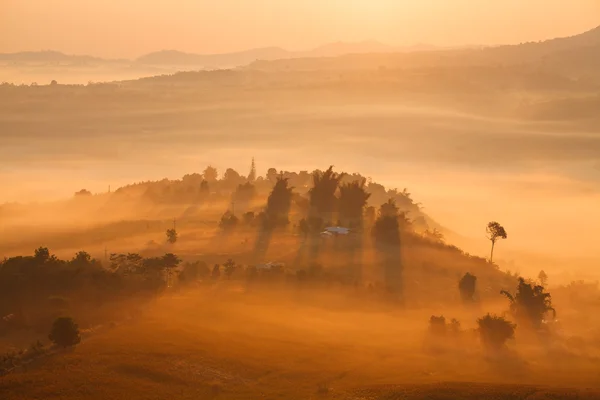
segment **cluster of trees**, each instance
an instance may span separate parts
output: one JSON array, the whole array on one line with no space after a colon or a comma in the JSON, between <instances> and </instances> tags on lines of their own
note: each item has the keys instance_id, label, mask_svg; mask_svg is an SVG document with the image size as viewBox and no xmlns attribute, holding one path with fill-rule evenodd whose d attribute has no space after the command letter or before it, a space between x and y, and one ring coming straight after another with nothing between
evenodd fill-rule
<instances>
[{"instance_id":1,"label":"cluster of trees","mask_svg":"<svg viewBox=\"0 0 600 400\"><path fill-rule=\"evenodd\" d=\"M509 298L509 314L516 323L511 322L504 317L489 313L477 320L478 330L482 343L486 348L496 350L503 348L508 340L514 338L515 331L518 326L539 332L544 330L548 315L552 314L552 320L556 319L556 312L552 305L551 295L545 291L544 285L547 278L546 274L542 271L539 276L543 279L543 285L526 281L523 277L518 277L518 284L514 295L502 289L501 294ZM477 277L467 272L460 280L458 286L461 298L465 303L472 303L475 299ZM438 335L446 334L447 329L445 318L432 316L430 320L430 331ZM459 326L458 321L452 320L453 327Z\"/></svg>"},{"instance_id":2,"label":"cluster of trees","mask_svg":"<svg viewBox=\"0 0 600 400\"><path fill-rule=\"evenodd\" d=\"M235 206L235 210L229 210L234 214L240 215L248 211L254 211L254 200L267 197L279 180L287 181L287 189L294 189L292 204L298 207L299 211L311 217L317 215L329 223L341 222L346 225L354 224L359 225L365 214L365 206L367 220L374 220L377 207L392 198L401 211L411 215L413 222L425 230L427 224L419 204L414 202L408 190L387 189L382 185L373 182L359 174L335 173L331 167L326 170L291 172L269 168L265 176L258 176L253 158L249 173L245 176L228 167L222 175L212 166L206 167L203 172L185 175L181 180L163 180L155 182L142 182L122 187L114 191L115 195L139 196L155 203L181 204L231 201ZM84 189L78 195L82 192L90 193Z\"/></svg>"},{"instance_id":3,"label":"cluster of trees","mask_svg":"<svg viewBox=\"0 0 600 400\"><path fill-rule=\"evenodd\" d=\"M0 333L10 327L26 327L43 330L47 329L50 319L72 308L93 307L98 304L139 296L152 296L164 289L170 284L174 271L181 261L175 254L166 254L161 257L145 258L135 253L111 255L108 265L104 265L84 251L77 252L71 260L63 260L51 254L47 248L41 246L30 256L20 256L8 258L0 261L0 317L11 316L0 320Z\"/></svg>"}]
</instances>

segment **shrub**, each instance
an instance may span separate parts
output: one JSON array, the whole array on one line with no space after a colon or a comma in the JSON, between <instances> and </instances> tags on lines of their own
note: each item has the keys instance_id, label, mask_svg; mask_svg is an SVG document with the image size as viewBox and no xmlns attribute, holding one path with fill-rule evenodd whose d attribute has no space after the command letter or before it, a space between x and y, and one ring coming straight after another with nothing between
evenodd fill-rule
<instances>
[{"instance_id":1,"label":"shrub","mask_svg":"<svg viewBox=\"0 0 600 400\"><path fill-rule=\"evenodd\" d=\"M474 301L474 296L476 288L476 283L477 277L467 272L461 279L459 282L459 289L462 301L466 303Z\"/></svg>"},{"instance_id":2,"label":"shrub","mask_svg":"<svg viewBox=\"0 0 600 400\"><path fill-rule=\"evenodd\" d=\"M508 321L503 317L487 313L488 314L477 320L478 326L478 331L483 345L489 349L498 350L505 346L507 340L512 339L514 336L516 325Z\"/></svg>"},{"instance_id":3,"label":"shrub","mask_svg":"<svg viewBox=\"0 0 600 400\"><path fill-rule=\"evenodd\" d=\"M72 318L68 317L59 317L54 321L49 338L52 342L59 346L65 347L74 346L80 343L81 339L79 329L77 325Z\"/></svg>"},{"instance_id":4,"label":"shrub","mask_svg":"<svg viewBox=\"0 0 600 400\"><path fill-rule=\"evenodd\" d=\"M433 316L433 314L430 318L429 325L429 331L435 335L445 335L446 333L446 320L444 316Z\"/></svg>"}]
</instances>

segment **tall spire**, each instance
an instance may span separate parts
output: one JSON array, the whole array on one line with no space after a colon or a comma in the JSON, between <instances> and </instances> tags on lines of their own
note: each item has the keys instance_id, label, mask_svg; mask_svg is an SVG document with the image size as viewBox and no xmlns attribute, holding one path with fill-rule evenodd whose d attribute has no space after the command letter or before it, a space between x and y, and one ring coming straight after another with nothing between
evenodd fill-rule
<instances>
[{"instance_id":1,"label":"tall spire","mask_svg":"<svg viewBox=\"0 0 600 400\"><path fill-rule=\"evenodd\" d=\"M251 168L250 172L248 176L248 181L250 182L254 182L256 179L256 173L255 160L253 156L252 161Z\"/></svg>"}]
</instances>

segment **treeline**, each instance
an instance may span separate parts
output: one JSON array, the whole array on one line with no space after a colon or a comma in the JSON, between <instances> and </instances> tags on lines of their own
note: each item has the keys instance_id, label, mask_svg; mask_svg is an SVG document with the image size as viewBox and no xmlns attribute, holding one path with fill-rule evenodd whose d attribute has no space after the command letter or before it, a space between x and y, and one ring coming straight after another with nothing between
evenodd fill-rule
<instances>
[{"instance_id":1,"label":"treeline","mask_svg":"<svg viewBox=\"0 0 600 400\"><path fill-rule=\"evenodd\" d=\"M161 257L144 258L136 254L120 255L111 255L109 265L104 265L84 251L80 251L71 260L62 260L51 254L47 248L40 247L30 256L20 256L8 258L0 261L0 315L3 319L0 323L0 333L9 326L46 331L52 320L66 311L78 310L84 313L104 304L137 298L149 298L159 293L167 287L171 273L182 261L173 254L166 254Z\"/></svg>"},{"instance_id":2,"label":"treeline","mask_svg":"<svg viewBox=\"0 0 600 400\"><path fill-rule=\"evenodd\" d=\"M244 175L231 168L226 169L221 175L216 168L209 166L201 173L186 174L181 180L172 180L164 179L160 181L142 182L121 187L114 192L114 196L138 197L160 204L176 204L215 203L221 201L234 202L237 215L256 207L255 199L265 199L274 188L277 181L283 179L289 188L293 188L294 193L291 205L304 212L308 211L308 205L314 206L321 213L332 213L338 209L342 218L350 220L357 219L358 207L364 202L365 206L377 207L390 199L394 200L400 211L410 215L414 222L424 226L426 222L419 204L414 202L407 190L388 189L357 173L334 173L333 169L295 172L285 171L269 168L264 176L257 175L256 168L253 160L248 174ZM84 197L92 195L89 191L83 189L76 193L76 197ZM340 198L335 200L329 192L339 190ZM367 193L365 201L359 197ZM308 195L311 200L310 204L305 200Z\"/></svg>"}]
</instances>

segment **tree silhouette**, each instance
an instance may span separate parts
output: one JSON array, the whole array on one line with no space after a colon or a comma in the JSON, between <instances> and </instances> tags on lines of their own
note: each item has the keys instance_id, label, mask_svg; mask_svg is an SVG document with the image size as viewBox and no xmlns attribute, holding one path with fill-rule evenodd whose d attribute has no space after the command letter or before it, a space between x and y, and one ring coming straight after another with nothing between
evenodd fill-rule
<instances>
[{"instance_id":1,"label":"tree silhouette","mask_svg":"<svg viewBox=\"0 0 600 400\"><path fill-rule=\"evenodd\" d=\"M167 253L162 257L163 267L166 273L167 279L167 286L172 286L172 277L173 271L177 268L181 261L175 254L171 253Z\"/></svg>"},{"instance_id":2,"label":"tree silhouette","mask_svg":"<svg viewBox=\"0 0 600 400\"><path fill-rule=\"evenodd\" d=\"M232 259L229 259L223 264L225 276L229 279L234 272L236 268L236 264L235 263Z\"/></svg>"},{"instance_id":3,"label":"tree silhouette","mask_svg":"<svg viewBox=\"0 0 600 400\"><path fill-rule=\"evenodd\" d=\"M375 222L372 233L376 241L376 243L390 245L400 245L400 233L398 219L399 215L398 209L393 199L391 199L386 203L385 203L380 207L379 216Z\"/></svg>"},{"instance_id":4,"label":"tree silhouette","mask_svg":"<svg viewBox=\"0 0 600 400\"><path fill-rule=\"evenodd\" d=\"M541 270L538 275L538 278L540 282L541 286L542 286L546 287L547 283L548 277L544 270Z\"/></svg>"},{"instance_id":5,"label":"tree silhouette","mask_svg":"<svg viewBox=\"0 0 600 400\"><path fill-rule=\"evenodd\" d=\"M44 263L47 262L50 258L50 253L48 248L44 247L40 247L34 251L34 259L40 263Z\"/></svg>"},{"instance_id":6,"label":"tree silhouette","mask_svg":"<svg viewBox=\"0 0 600 400\"><path fill-rule=\"evenodd\" d=\"M446 334L447 327L446 324L446 320L444 316L436 316L432 315L430 318L429 323L429 329L431 333L435 335L442 336Z\"/></svg>"},{"instance_id":7,"label":"tree silhouette","mask_svg":"<svg viewBox=\"0 0 600 400\"><path fill-rule=\"evenodd\" d=\"M426 229L423 235L425 238L435 243L444 243L444 236L436 227L432 230Z\"/></svg>"},{"instance_id":8,"label":"tree silhouette","mask_svg":"<svg viewBox=\"0 0 600 400\"><path fill-rule=\"evenodd\" d=\"M250 171L248 175L248 182L252 183L256 181L256 176L257 178L256 171L255 160L253 156L252 160L251 167Z\"/></svg>"},{"instance_id":9,"label":"tree silhouette","mask_svg":"<svg viewBox=\"0 0 600 400\"><path fill-rule=\"evenodd\" d=\"M223 181L227 188L231 189L234 188L243 181L243 180L239 173L233 169L232 168L228 168L225 172L223 176Z\"/></svg>"},{"instance_id":10,"label":"tree silhouette","mask_svg":"<svg viewBox=\"0 0 600 400\"><path fill-rule=\"evenodd\" d=\"M85 189L81 189L80 191L74 193L75 197L85 197L92 196L92 193L89 191Z\"/></svg>"},{"instance_id":11,"label":"tree silhouette","mask_svg":"<svg viewBox=\"0 0 600 400\"><path fill-rule=\"evenodd\" d=\"M499 239L507 239L507 234L504 227L497 222L493 221L489 222L486 228L487 237L492 242L490 258L490 263L493 263L493 255L495 244Z\"/></svg>"},{"instance_id":12,"label":"tree silhouette","mask_svg":"<svg viewBox=\"0 0 600 400\"><path fill-rule=\"evenodd\" d=\"M176 242L178 238L178 234L176 230L174 228L166 230L167 242L172 244L176 243Z\"/></svg>"},{"instance_id":13,"label":"tree silhouette","mask_svg":"<svg viewBox=\"0 0 600 400\"><path fill-rule=\"evenodd\" d=\"M312 173L313 182L313 186L309 191L309 195L310 205L313 210L322 215L326 213L329 217L335 212L337 205L337 201L336 192L340 182L344 175L333 172L333 166L331 166L325 171L316 171Z\"/></svg>"},{"instance_id":14,"label":"tree silhouette","mask_svg":"<svg viewBox=\"0 0 600 400\"><path fill-rule=\"evenodd\" d=\"M78 267L87 267L91 265L94 262L91 257L90 254L84 251L79 251L81 252L76 253L75 257L71 260L71 265Z\"/></svg>"},{"instance_id":15,"label":"tree silhouette","mask_svg":"<svg viewBox=\"0 0 600 400\"><path fill-rule=\"evenodd\" d=\"M336 210L337 200L335 194L344 175L333 171L333 166L330 166L325 172L317 171L313 172L312 176L313 180L313 187L308 192L311 208L320 214L331 214Z\"/></svg>"},{"instance_id":16,"label":"tree silhouette","mask_svg":"<svg viewBox=\"0 0 600 400\"><path fill-rule=\"evenodd\" d=\"M518 322L527 325L536 329L540 327L544 319L545 315L549 312L553 312L553 318L556 318L556 310L552 307L551 294L544 292L544 286L527 283L521 276L518 281L518 285L516 293L514 296L510 293L504 290L500 292L510 300L510 311Z\"/></svg>"},{"instance_id":17,"label":"tree silhouette","mask_svg":"<svg viewBox=\"0 0 600 400\"><path fill-rule=\"evenodd\" d=\"M274 168L269 168L266 175L266 179L271 182L276 182L277 179L279 175L278 174L277 170Z\"/></svg>"},{"instance_id":18,"label":"tree silhouette","mask_svg":"<svg viewBox=\"0 0 600 400\"><path fill-rule=\"evenodd\" d=\"M462 301L467 303L473 301L476 288L476 282L477 278L473 275L468 272L459 280L459 289Z\"/></svg>"},{"instance_id":19,"label":"tree silhouette","mask_svg":"<svg viewBox=\"0 0 600 400\"><path fill-rule=\"evenodd\" d=\"M267 204L265 212L266 225L272 227L286 225L289 221L288 217L291 206L293 194L293 187L288 187L288 179L280 176L277 180L267 200Z\"/></svg>"},{"instance_id":20,"label":"tree silhouette","mask_svg":"<svg viewBox=\"0 0 600 400\"><path fill-rule=\"evenodd\" d=\"M227 210L222 216L220 221L219 224L220 228L224 230L229 230L233 229L238 225L239 221L239 219L229 210Z\"/></svg>"},{"instance_id":21,"label":"tree silhouette","mask_svg":"<svg viewBox=\"0 0 600 400\"><path fill-rule=\"evenodd\" d=\"M55 320L48 338L55 344L62 347L68 347L77 345L81 340L78 326L71 317L60 317Z\"/></svg>"},{"instance_id":22,"label":"tree silhouette","mask_svg":"<svg viewBox=\"0 0 600 400\"><path fill-rule=\"evenodd\" d=\"M339 210L341 219L345 221L361 222L365 207L370 196L365 190L366 179L364 178L361 180L343 184L339 188L340 192L339 203Z\"/></svg>"},{"instance_id":23,"label":"tree silhouette","mask_svg":"<svg viewBox=\"0 0 600 400\"><path fill-rule=\"evenodd\" d=\"M493 350L498 350L505 346L506 341L514 337L516 325L511 323L502 317L487 313L488 314L477 320L479 334L483 345L487 348Z\"/></svg>"},{"instance_id":24,"label":"tree silhouette","mask_svg":"<svg viewBox=\"0 0 600 400\"><path fill-rule=\"evenodd\" d=\"M203 175L204 179L210 183L216 181L218 177L218 173L217 169L209 165L210 166L207 166L203 173Z\"/></svg>"}]
</instances>

